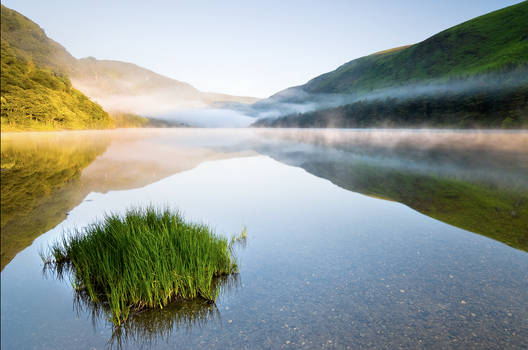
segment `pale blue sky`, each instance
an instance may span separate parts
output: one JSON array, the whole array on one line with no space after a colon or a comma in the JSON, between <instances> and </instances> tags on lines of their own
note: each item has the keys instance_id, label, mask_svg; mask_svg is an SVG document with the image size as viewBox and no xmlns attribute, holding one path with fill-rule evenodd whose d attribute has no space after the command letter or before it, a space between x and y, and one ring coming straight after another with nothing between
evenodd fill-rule
<instances>
[{"instance_id":1,"label":"pale blue sky","mask_svg":"<svg viewBox=\"0 0 528 350\"><path fill-rule=\"evenodd\" d=\"M421 41L442 30L472 18L520 2L504 0L423 0L301 1L276 0L260 1L243 0L231 1L155 1L112 1L6 0L1 3L18 11L38 23L50 37L65 46L68 51L76 57L94 56L99 59L115 59L134 63L175 79L188 82L202 90L265 97L290 86L301 84L352 59L385 49Z\"/></svg>"}]
</instances>

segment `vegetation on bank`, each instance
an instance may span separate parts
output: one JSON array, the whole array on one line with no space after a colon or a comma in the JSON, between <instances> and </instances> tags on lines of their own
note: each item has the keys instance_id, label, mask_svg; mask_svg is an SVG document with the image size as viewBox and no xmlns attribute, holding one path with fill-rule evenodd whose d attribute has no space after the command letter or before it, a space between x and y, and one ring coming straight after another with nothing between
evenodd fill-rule
<instances>
[{"instance_id":1,"label":"vegetation on bank","mask_svg":"<svg viewBox=\"0 0 528 350\"><path fill-rule=\"evenodd\" d=\"M239 237L228 240L214 234L208 226L186 222L180 214L149 207L145 209L129 209L123 217L115 214L105 216L103 221L90 226L83 231L65 237L51 246L47 255L41 254L46 267L51 267L61 277L65 271L71 272L73 284L76 289L87 295L92 302L106 304L112 312L111 321L118 325L127 320L131 311L138 311L147 308L162 308L175 299L193 299L199 297L212 301L216 299L218 292L216 278L236 273L238 269L237 263L232 251L232 246L236 241L245 239L245 229Z\"/></svg>"},{"instance_id":2,"label":"vegetation on bank","mask_svg":"<svg viewBox=\"0 0 528 350\"><path fill-rule=\"evenodd\" d=\"M77 129L99 129L113 127L112 121L107 113L101 107L79 91L73 88L67 74L68 69L67 63L71 60L75 60L60 45L48 38L40 27L22 15L1 5L1 68L2 74L0 92L0 115L2 131L36 130Z\"/></svg>"},{"instance_id":3,"label":"vegetation on bank","mask_svg":"<svg viewBox=\"0 0 528 350\"><path fill-rule=\"evenodd\" d=\"M323 109L305 113L290 115L275 119L263 119L256 122L253 126L290 127L309 128L313 127L322 128L403 127L496 128L528 128L528 85L513 89L469 91L464 93L452 92L446 92L441 94L418 96L407 98L391 98L368 100L364 100L334 108ZM528 70L523 72L528 76Z\"/></svg>"},{"instance_id":4,"label":"vegetation on bank","mask_svg":"<svg viewBox=\"0 0 528 350\"><path fill-rule=\"evenodd\" d=\"M109 114L113 122L115 128L123 128L144 127L149 124L149 119L145 117L138 115L130 113L120 112L116 112Z\"/></svg>"},{"instance_id":5,"label":"vegetation on bank","mask_svg":"<svg viewBox=\"0 0 528 350\"><path fill-rule=\"evenodd\" d=\"M110 116L113 122L113 126L116 128L161 128L182 127L186 127L189 125L176 121L166 121L166 120L149 117L146 117L131 113L123 112L112 112Z\"/></svg>"},{"instance_id":6,"label":"vegetation on bank","mask_svg":"<svg viewBox=\"0 0 528 350\"><path fill-rule=\"evenodd\" d=\"M76 59L60 44L47 37L43 29L23 15L2 5L1 10L2 68L2 130L38 130L108 128L112 126L112 121L99 105L89 100L84 94L95 99L109 111L113 109L106 102L120 98L128 98L131 102L124 105L125 112L134 113L139 106L145 107L145 102L137 102L130 97L135 97L139 100L150 95L152 103L162 102L176 106L189 102L210 104L216 101L234 101L249 103L256 101L254 98L201 92L187 83L171 79L130 63L89 58L83 59ZM72 88L70 79L73 81L78 90ZM166 126L162 121L160 126ZM153 126L158 126L157 121Z\"/></svg>"},{"instance_id":7,"label":"vegetation on bank","mask_svg":"<svg viewBox=\"0 0 528 350\"><path fill-rule=\"evenodd\" d=\"M103 67L99 70L90 70L92 60L78 60L69 54L64 47L49 38L38 25L19 13L1 5L1 68L2 72L0 100L1 131L38 131L84 129L95 129L139 127L171 127L180 125L137 115L127 112L115 112L110 115L98 104L92 101L80 91L73 87L70 78L94 80L94 74L98 76L97 82L107 81L115 91L120 81L115 70ZM147 90L151 86L143 86L148 79L142 76L136 78L138 85ZM154 73L129 64L114 62L117 67L135 67L140 71ZM86 92L92 92L94 96L99 96L93 90L82 90ZM173 80L160 76L161 81L171 81ZM107 91L98 86L98 93ZM189 85L174 81L176 85ZM160 87L168 88L159 82ZM131 75L127 80L133 80Z\"/></svg>"}]
</instances>

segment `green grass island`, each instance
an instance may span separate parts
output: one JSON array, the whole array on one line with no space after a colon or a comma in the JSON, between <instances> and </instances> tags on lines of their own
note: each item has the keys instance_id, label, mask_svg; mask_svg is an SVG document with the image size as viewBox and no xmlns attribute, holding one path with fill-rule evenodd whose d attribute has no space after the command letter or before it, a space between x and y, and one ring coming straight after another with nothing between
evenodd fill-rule
<instances>
[{"instance_id":1,"label":"green grass island","mask_svg":"<svg viewBox=\"0 0 528 350\"><path fill-rule=\"evenodd\" d=\"M70 273L72 285L78 293L84 294L92 302L109 311L111 321L116 325L120 325L127 320L131 312L139 311L151 308L162 308L174 300L201 298L214 302L219 292L219 286L216 282L216 278L238 273L238 265L232 249L235 244L245 242L246 232L245 227L240 234L229 239L218 236L207 225L187 222L179 212L148 207L128 209L124 215L112 214L105 215L104 219L72 234L65 235L58 241L50 245L47 252L41 252L45 271L52 270L61 279L65 273Z\"/></svg>"}]
</instances>

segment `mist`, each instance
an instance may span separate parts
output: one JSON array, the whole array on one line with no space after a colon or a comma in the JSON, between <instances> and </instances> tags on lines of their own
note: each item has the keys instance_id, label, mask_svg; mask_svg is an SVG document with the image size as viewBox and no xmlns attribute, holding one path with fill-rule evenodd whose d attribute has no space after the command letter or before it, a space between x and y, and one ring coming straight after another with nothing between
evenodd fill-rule
<instances>
[{"instance_id":1,"label":"mist","mask_svg":"<svg viewBox=\"0 0 528 350\"><path fill-rule=\"evenodd\" d=\"M528 147L528 134L520 131L479 131L435 130L430 129L416 130L409 129L391 130L357 129L340 130L324 129L315 130L299 129L260 129L256 131L258 143L252 146L259 152L265 153L280 161L304 168L306 164L315 162L323 164L367 164L378 167L406 172L419 173L430 176L438 176L488 184L501 187L516 187L528 192L528 178L520 175L528 173L528 156L525 151Z\"/></svg>"},{"instance_id":2,"label":"mist","mask_svg":"<svg viewBox=\"0 0 528 350\"><path fill-rule=\"evenodd\" d=\"M169 124L216 128L221 127L247 127L255 121L252 117L245 115L240 111L234 109L210 107L221 103L214 101L224 95L210 94L206 93L202 96L198 94L180 93L172 88L162 89L157 89L153 92L135 95L116 94L106 93L93 86L85 85L79 81L75 81L76 87L84 92L111 114L116 113L129 113L164 121ZM128 84L124 80L123 85ZM212 96L212 102L208 96Z\"/></svg>"},{"instance_id":3,"label":"mist","mask_svg":"<svg viewBox=\"0 0 528 350\"><path fill-rule=\"evenodd\" d=\"M247 127L253 123L255 119L235 110L211 108L197 108L193 109L187 109L175 110L159 114L149 114L156 119L165 121L169 123L182 123L189 126L215 128L238 128Z\"/></svg>"},{"instance_id":4,"label":"mist","mask_svg":"<svg viewBox=\"0 0 528 350\"><path fill-rule=\"evenodd\" d=\"M312 93L304 86L288 88L268 98L257 102L250 106L240 108L257 119L273 119L289 115L306 113L318 110L338 107L362 101L384 100L389 98L403 101L418 97L434 97L446 94L477 94L483 92L499 92L507 90L512 90L522 87L528 86L528 69L520 69L509 73L501 74L484 74L471 79L432 80L424 82L384 88L360 93Z\"/></svg>"},{"instance_id":5,"label":"mist","mask_svg":"<svg viewBox=\"0 0 528 350\"><path fill-rule=\"evenodd\" d=\"M128 113L165 120L175 124L183 124L202 127L237 127L246 126L251 123L238 112L221 112L217 106L230 103L239 104L254 103L257 99L245 96L236 96L212 92L203 92L186 83L159 74L131 63L108 60L99 60L92 57L76 60L71 76L71 81L74 87L84 93L110 113ZM194 109L201 111L196 113L190 111Z\"/></svg>"},{"instance_id":6,"label":"mist","mask_svg":"<svg viewBox=\"0 0 528 350\"><path fill-rule=\"evenodd\" d=\"M186 85L180 84L164 88L155 87L153 89L148 82L142 82L128 79L120 79L116 78L111 80L111 84L105 81L104 83L99 80L93 81L89 79L72 79L72 84L81 91L98 103L109 112L126 112L143 115L166 113L176 109L189 108L199 108L207 106L207 102L202 99L199 92Z\"/></svg>"},{"instance_id":7,"label":"mist","mask_svg":"<svg viewBox=\"0 0 528 350\"><path fill-rule=\"evenodd\" d=\"M98 163L109 157L114 161L131 159L130 166L134 166L132 160L146 163L145 169L169 169L156 171L165 174L174 170L171 164L173 159L180 159L173 166L181 166L188 155L174 153L172 147L197 148L210 160L209 154L215 154L239 156L249 154L259 154L271 157L281 162L304 168L311 164L325 164L324 168L331 169L334 164L362 165L367 164L378 168L450 178L496 186L528 191L528 153L528 134L522 131L442 130L425 129L421 130L404 129L396 130L352 129L343 130L327 129L312 130L306 129L204 129L179 128L175 129L143 129L101 132L106 137L112 136L112 145ZM159 165L153 166L154 161Z\"/></svg>"},{"instance_id":8,"label":"mist","mask_svg":"<svg viewBox=\"0 0 528 350\"><path fill-rule=\"evenodd\" d=\"M113 78L102 76L96 79L79 77L71 79L74 86L85 93L109 112L126 112L163 120L172 123L201 127L247 127L257 120L273 120L281 117L334 108L362 101L384 101L388 99L395 99L401 102L412 98L421 97L433 98L444 95L490 93L514 90L522 86L528 86L528 70L522 69L503 74L488 74L469 79L436 80L385 88L359 93L317 93L309 91L309 84L288 88L268 98L254 102L252 98L201 92L188 84L163 77L151 72L129 64L120 64L110 61L99 61L91 59L82 60L89 68L91 64L106 65L115 70L120 69L123 73L123 78Z\"/></svg>"}]
</instances>

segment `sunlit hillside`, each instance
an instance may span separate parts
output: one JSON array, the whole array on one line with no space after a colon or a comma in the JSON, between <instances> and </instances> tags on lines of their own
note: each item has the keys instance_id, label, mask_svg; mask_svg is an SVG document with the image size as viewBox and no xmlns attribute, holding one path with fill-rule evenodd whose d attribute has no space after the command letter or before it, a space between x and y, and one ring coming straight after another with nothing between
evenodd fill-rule
<instances>
[{"instance_id":1,"label":"sunlit hillside","mask_svg":"<svg viewBox=\"0 0 528 350\"><path fill-rule=\"evenodd\" d=\"M1 123L3 131L18 130L37 130L107 128L111 127L157 125L156 121L149 123L143 119L139 120L137 115L147 116L185 108L203 107L222 102L250 103L255 102L255 98L199 91L187 83L175 80L130 63L89 58L77 60L62 46L48 37L40 26L21 14L2 5L1 44L2 77L1 82ZM115 123L107 112L117 116ZM125 120L122 115L136 115Z\"/></svg>"},{"instance_id":2,"label":"sunlit hillside","mask_svg":"<svg viewBox=\"0 0 528 350\"><path fill-rule=\"evenodd\" d=\"M50 129L106 128L112 126L112 122L108 114L98 105L72 86L64 67L74 60L60 45L48 38L40 27L17 12L1 6L1 66L2 70L1 87L1 130Z\"/></svg>"}]
</instances>

